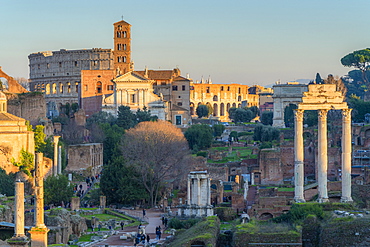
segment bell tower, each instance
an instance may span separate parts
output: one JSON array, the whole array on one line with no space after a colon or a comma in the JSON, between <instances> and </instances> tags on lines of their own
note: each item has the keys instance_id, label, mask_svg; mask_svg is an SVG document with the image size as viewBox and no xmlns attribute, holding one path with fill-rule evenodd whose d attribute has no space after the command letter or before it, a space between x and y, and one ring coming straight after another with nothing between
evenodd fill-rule
<instances>
[{"instance_id":1,"label":"bell tower","mask_svg":"<svg viewBox=\"0 0 370 247\"><path fill-rule=\"evenodd\" d=\"M114 26L114 47L113 52L114 64L114 68L116 76L124 74L132 70L131 67L131 25L123 20L113 24Z\"/></svg>"}]
</instances>

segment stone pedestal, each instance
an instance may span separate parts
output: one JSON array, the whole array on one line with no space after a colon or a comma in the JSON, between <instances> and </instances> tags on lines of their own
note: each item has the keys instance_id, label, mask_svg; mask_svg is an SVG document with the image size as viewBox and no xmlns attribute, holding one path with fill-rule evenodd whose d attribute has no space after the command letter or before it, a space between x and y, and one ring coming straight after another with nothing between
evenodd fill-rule
<instances>
[{"instance_id":1,"label":"stone pedestal","mask_svg":"<svg viewBox=\"0 0 370 247\"><path fill-rule=\"evenodd\" d=\"M106 196L100 196L100 208L104 209L106 206Z\"/></svg>"},{"instance_id":2,"label":"stone pedestal","mask_svg":"<svg viewBox=\"0 0 370 247\"><path fill-rule=\"evenodd\" d=\"M79 210L80 208L80 198L78 197L72 197L71 200L71 209L72 211Z\"/></svg>"},{"instance_id":3,"label":"stone pedestal","mask_svg":"<svg viewBox=\"0 0 370 247\"><path fill-rule=\"evenodd\" d=\"M12 247L25 247L29 246L29 242L28 238L24 236L25 237L12 237L11 239L7 240L7 243Z\"/></svg>"},{"instance_id":4,"label":"stone pedestal","mask_svg":"<svg viewBox=\"0 0 370 247\"><path fill-rule=\"evenodd\" d=\"M46 247L48 246L47 241L47 234L49 230L48 228L44 227L32 227L30 231L29 232L31 236L31 247Z\"/></svg>"}]
</instances>

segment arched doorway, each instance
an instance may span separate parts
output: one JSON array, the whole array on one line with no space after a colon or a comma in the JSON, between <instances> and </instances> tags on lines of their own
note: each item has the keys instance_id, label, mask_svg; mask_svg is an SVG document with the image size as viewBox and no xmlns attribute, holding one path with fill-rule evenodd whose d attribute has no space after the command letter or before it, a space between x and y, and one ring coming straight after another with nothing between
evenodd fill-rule
<instances>
[{"instance_id":1,"label":"arched doorway","mask_svg":"<svg viewBox=\"0 0 370 247\"><path fill-rule=\"evenodd\" d=\"M225 111L224 113L225 110L224 107L224 103L221 103L220 108L220 116L224 116L225 115Z\"/></svg>"},{"instance_id":2,"label":"arched doorway","mask_svg":"<svg viewBox=\"0 0 370 247\"><path fill-rule=\"evenodd\" d=\"M273 215L271 213L267 212L264 213L259 216L260 221L261 220L268 220L273 218Z\"/></svg>"},{"instance_id":3,"label":"arched doorway","mask_svg":"<svg viewBox=\"0 0 370 247\"><path fill-rule=\"evenodd\" d=\"M194 103L192 101L190 104L190 115L195 115Z\"/></svg>"},{"instance_id":4,"label":"arched doorway","mask_svg":"<svg viewBox=\"0 0 370 247\"><path fill-rule=\"evenodd\" d=\"M218 115L218 105L215 103L214 102L213 109L213 116L217 117Z\"/></svg>"}]
</instances>

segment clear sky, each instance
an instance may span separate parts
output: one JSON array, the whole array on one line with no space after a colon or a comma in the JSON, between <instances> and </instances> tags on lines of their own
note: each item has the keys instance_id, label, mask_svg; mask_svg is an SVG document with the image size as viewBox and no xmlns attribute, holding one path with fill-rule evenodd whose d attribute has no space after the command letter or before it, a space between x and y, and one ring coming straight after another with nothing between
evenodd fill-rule
<instances>
[{"instance_id":1,"label":"clear sky","mask_svg":"<svg viewBox=\"0 0 370 247\"><path fill-rule=\"evenodd\" d=\"M300 79L313 79L318 71L323 78L330 74L344 76L351 69L341 66L340 59L345 55L355 50L370 47L369 16L370 0L364 0L203 0L107 0L103 1L89 0L0 0L0 65L7 74L14 77L28 77L28 55L34 52L67 49L113 48L113 23L121 20L121 16L132 25L132 56L136 70L143 70L146 66L150 69L172 69L178 66L185 77L187 72L194 81L211 76L213 83L232 83L270 85L279 80L283 83Z\"/></svg>"}]
</instances>

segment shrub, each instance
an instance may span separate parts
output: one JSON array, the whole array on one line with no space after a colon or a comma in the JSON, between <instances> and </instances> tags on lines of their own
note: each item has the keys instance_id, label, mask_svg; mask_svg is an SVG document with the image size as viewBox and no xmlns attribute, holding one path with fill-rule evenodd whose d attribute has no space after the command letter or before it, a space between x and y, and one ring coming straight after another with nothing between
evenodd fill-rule
<instances>
[{"instance_id":1,"label":"shrub","mask_svg":"<svg viewBox=\"0 0 370 247\"><path fill-rule=\"evenodd\" d=\"M208 156L208 152L206 151L198 151L196 155L197 156L201 156L206 158Z\"/></svg>"}]
</instances>

